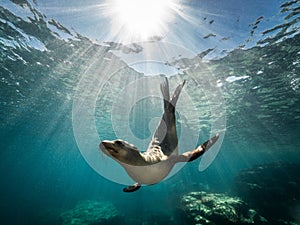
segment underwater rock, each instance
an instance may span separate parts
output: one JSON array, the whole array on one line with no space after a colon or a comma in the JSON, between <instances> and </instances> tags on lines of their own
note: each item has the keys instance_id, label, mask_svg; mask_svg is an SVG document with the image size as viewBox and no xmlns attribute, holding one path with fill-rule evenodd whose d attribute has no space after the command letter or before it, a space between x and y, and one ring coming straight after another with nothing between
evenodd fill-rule
<instances>
[{"instance_id":1,"label":"underwater rock","mask_svg":"<svg viewBox=\"0 0 300 225\"><path fill-rule=\"evenodd\" d=\"M240 224L244 225L253 224L269 224L267 220L263 217L258 214L255 210L250 208L247 204L239 198L235 197L231 197L224 194L208 193L202 191L200 192L192 192L182 197L181 201L184 213L187 214L188 218L192 224L211 225L220 225L218 224L227 225Z\"/></svg>"},{"instance_id":2,"label":"underwater rock","mask_svg":"<svg viewBox=\"0 0 300 225\"><path fill-rule=\"evenodd\" d=\"M247 201L251 206L256 208L265 216L274 222L280 219L285 219L298 220L292 212L300 202L300 165L288 163L272 163L274 164L261 165L241 172L235 179L234 192L245 201Z\"/></svg>"},{"instance_id":3,"label":"underwater rock","mask_svg":"<svg viewBox=\"0 0 300 225\"><path fill-rule=\"evenodd\" d=\"M118 221L120 220L120 215L118 211L113 204L109 202L104 202L94 201L88 200L90 201L84 201L77 204L74 208L63 213L60 215L62 221L61 225L87 225L108 224L122 224Z\"/></svg>"}]
</instances>

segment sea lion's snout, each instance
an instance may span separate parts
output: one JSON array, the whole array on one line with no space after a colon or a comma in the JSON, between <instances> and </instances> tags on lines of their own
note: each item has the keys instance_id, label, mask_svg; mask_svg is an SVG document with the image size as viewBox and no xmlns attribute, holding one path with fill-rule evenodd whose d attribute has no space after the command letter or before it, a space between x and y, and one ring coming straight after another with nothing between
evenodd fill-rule
<instances>
[{"instance_id":1,"label":"sea lion's snout","mask_svg":"<svg viewBox=\"0 0 300 225\"><path fill-rule=\"evenodd\" d=\"M99 146L101 149L105 148L109 146L109 142L111 141L104 141L100 142Z\"/></svg>"},{"instance_id":2,"label":"sea lion's snout","mask_svg":"<svg viewBox=\"0 0 300 225\"><path fill-rule=\"evenodd\" d=\"M110 141L105 141L107 140L103 141L99 144L99 147L105 154L110 155L113 153L118 153L118 152L114 146L114 142Z\"/></svg>"}]
</instances>

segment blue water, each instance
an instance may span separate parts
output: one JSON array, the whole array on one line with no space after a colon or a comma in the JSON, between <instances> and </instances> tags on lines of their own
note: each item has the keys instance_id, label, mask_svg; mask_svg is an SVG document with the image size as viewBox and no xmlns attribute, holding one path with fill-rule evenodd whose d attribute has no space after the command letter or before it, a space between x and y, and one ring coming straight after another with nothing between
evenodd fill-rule
<instances>
[{"instance_id":1,"label":"blue water","mask_svg":"<svg viewBox=\"0 0 300 225\"><path fill-rule=\"evenodd\" d=\"M126 186L99 175L99 170L93 169L89 160L85 160L88 154L78 139L76 128L83 131L87 147L94 141L85 127L86 118L79 118L82 124L74 122L74 103L83 99L82 107L76 108L84 111L91 98L96 96L95 109L90 117L95 119L97 141L117 138L124 127L115 127L114 121L118 121L118 113L125 118L121 111L113 111L118 101L131 106L127 124L133 135L140 143L135 143L141 150L147 148L147 138L151 137L155 124L150 125L152 118L160 117L162 109L158 82L143 89L148 98L135 102L138 98L138 85L125 95L121 88L145 78L144 74L129 67L118 55L118 51L137 53L137 46L126 47L112 43L104 45L95 43L80 35L76 35L52 21L58 31L74 37L68 40L59 37L47 24L48 19L26 1L12 1L8 4L0 3L0 150L0 224L6 225L31 224L71 224L72 219L67 219L67 214L80 219L87 217L96 219L72 224L196 224L193 215L183 206L182 197L191 192L222 193L240 198L267 220L263 224L300 224L300 177L298 173L300 156L300 60L299 1L279 2L278 11L285 9L286 15L293 14L274 28L264 30L265 34L254 46L247 48L240 46L222 56L209 60L201 61L199 67L191 67L199 62L199 58L178 58L171 63L180 67L178 74L169 77L173 89L182 79L187 79L186 96L190 97L196 111L184 111L189 102L183 97L178 103L177 124L180 131L187 127L190 139L195 138L196 142L191 147L183 133L179 138L180 144L191 148L206 141L216 130L224 135L218 154L206 170L199 172L199 159L186 165L170 178L152 186L145 186L133 193L125 193L121 190ZM226 129L214 129L212 123L222 114L214 114L210 111L215 106L211 89L206 89L206 78L211 75L215 81L214 85L222 94L220 101L225 104L222 110L226 118ZM126 180L130 180L113 161L102 155L96 143L91 154L97 163L101 162L104 168ZM11 5L21 10L23 3L33 7L28 10L37 17L31 21L17 16ZM112 203L117 216L104 220L97 219L102 209L107 216ZM240 224L240 222L219 222L212 216L207 224ZM88 77L89 82L83 92L78 91L79 85ZM123 68L112 75L113 67ZM200 80L199 87L195 84L195 80ZM156 95L151 97L147 91L152 92ZM80 206L76 213L72 210ZM186 68L192 68L190 74ZM190 121L186 116L196 120ZM99 82L104 84L98 87Z\"/></svg>"}]
</instances>

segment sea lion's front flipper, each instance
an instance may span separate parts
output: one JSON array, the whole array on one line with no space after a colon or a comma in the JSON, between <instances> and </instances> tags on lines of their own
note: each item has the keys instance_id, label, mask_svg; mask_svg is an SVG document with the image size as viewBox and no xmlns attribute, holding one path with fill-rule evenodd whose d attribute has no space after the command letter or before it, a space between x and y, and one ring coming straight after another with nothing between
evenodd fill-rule
<instances>
[{"instance_id":1,"label":"sea lion's front flipper","mask_svg":"<svg viewBox=\"0 0 300 225\"><path fill-rule=\"evenodd\" d=\"M138 190L139 188L140 190L141 185L138 183L135 184L131 186L127 186L129 187L123 189L124 192L133 192Z\"/></svg>"},{"instance_id":2,"label":"sea lion's front flipper","mask_svg":"<svg viewBox=\"0 0 300 225\"><path fill-rule=\"evenodd\" d=\"M219 136L219 134L216 134L214 137L205 142L201 145L195 149L184 153L180 155L178 155L177 162L190 162L196 159L202 155L218 140Z\"/></svg>"}]
</instances>

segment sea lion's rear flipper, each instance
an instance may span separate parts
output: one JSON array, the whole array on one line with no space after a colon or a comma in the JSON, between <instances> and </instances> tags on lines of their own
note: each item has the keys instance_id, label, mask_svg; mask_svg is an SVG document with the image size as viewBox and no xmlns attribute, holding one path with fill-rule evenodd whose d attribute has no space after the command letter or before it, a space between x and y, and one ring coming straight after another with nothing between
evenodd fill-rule
<instances>
[{"instance_id":1,"label":"sea lion's rear flipper","mask_svg":"<svg viewBox=\"0 0 300 225\"><path fill-rule=\"evenodd\" d=\"M164 110L170 112L174 112L175 110L175 108L178 98L185 83L185 79L180 85L178 85L172 96L172 98L170 98L169 87L168 79L165 76L165 81L161 83L161 90L164 100Z\"/></svg>"},{"instance_id":2,"label":"sea lion's rear flipper","mask_svg":"<svg viewBox=\"0 0 300 225\"><path fill-rule=\"evenodd\" d=\"M180 155L178 155L177 162L190 162L196 159L202 155L218 140L219 136L219 134L216 134L214 137L205 142L201 145L195 149L184 153Z\"/></svg>"},{"instance_id":3,"label":"sea lion's rear flipper","mask_svg":"<svg viewBox=\"0 0 300 225\"><path fill-rule=\"evenodd\" d=\"M157 127L155 131L147 151L149 155L152 154L152 151L156 151L157 149L161 150L164 155L168 156L174 153L177 155L177 147L178 143L176 127L175 111L175 107L179 96L182 89L185 83L185 81L178 85L171 98L170 99L169 84L167 77L163 81L160 86L163 97L164 107L164 112L162 118Z\"/></svg>"},{"instance_id":4,"label":"sea lion's rear flipper","mask_svg":"<svg viewBox=\"0 0 300 225\"><path fill-rule=\"evenodd\" d=\"M182 90L183 86L184 86L186 81L185 80L180 84L178 85L174 92L172 97L170 101L173 106L175 107L179 96Z\"/></svg>"},{"instance_id":5,"label":"sea lion's rear flipper","mask_svg":"<svg viewBox=\"0 0 300 225\"><path fill-rule=\"evenodd\" d=\"M129 187L123 189L124 192L133 192L138 190L139 188L140 190L141 185L138 183L135 184L131 186L127 186Z\"/></svg>"}]
</instances>

